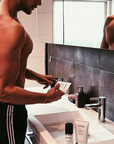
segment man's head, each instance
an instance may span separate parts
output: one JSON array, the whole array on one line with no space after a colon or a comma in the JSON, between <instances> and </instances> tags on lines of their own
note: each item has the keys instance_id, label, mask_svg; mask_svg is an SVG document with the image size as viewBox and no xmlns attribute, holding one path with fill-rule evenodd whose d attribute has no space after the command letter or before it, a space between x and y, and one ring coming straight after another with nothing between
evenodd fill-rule
<instances>
[{"instance_id":1,"label":"man's head","mask_svg":"<svg viewBox=\"0 0 114 144\"><path fill-rule=\"evenodd\" d=\"M26 13L27 14L31 14L32 10L34 10L34 8L38 8L36 7L41 5L41 0L20 0L20 9Z\"/></svg>"}]
</instances>

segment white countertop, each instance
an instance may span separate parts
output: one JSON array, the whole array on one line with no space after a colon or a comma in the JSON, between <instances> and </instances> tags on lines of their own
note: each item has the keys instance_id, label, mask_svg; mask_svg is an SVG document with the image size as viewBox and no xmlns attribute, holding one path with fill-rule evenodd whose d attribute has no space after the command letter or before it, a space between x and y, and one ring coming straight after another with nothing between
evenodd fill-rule
<instances>
[{"instance_id":1,"label":"white countertop","mask_svg":"<svg viewBox=\"0 0 114 144\"><path fill-rule=\"evenodd\" d=\"M77 108L75 104L71 103L68 99L68 95L64 95L61 99L55 102L50 103L46 104L38 104L30 105L26 105L26 107L28 111L28 118L32 115L41 115L54 113L63 112L72 111L76 111L77 109L82 112L86 114L86 113L90 115L93 120L97 122L106 129L113 134L114 134L114 123L110 121L110 120L106 118L106 121L104 123L98 122L98 113L93 110L92 109L88 110L84 108ZM44 89L41 88L43 87L35 87L33 88L28 88L26 89L31 91L38 92L47 92L48 89L44 90ZM109 140L111 141L104 141L103 144L114 144L114 140ZM95 143L98 144L102 144L100 143Z\"/></svg>"}]
</instances>

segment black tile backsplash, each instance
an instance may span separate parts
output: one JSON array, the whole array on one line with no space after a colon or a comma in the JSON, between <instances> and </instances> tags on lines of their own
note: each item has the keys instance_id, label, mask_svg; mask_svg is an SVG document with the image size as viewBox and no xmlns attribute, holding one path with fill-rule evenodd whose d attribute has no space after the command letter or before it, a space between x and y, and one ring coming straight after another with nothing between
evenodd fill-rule
<instances>
[{"instance_id":1,"label":"black tile backsplash","mask_svg":"<svg viewBox=\"0 0 114 144\"><path fill-rule=\"evenodd\" d=\"M82 51L78 46L76 49L72 49L74 56L73 54L74 62L77 64L81 64L85 65L85 50L87 49L83 48L82 47Z\"/></svg>"},{"instance_id":2,"label":"black tile backsplash","mask_svg":"<svg viewBox=\"0 0 114 144\"><path fill-rule=\"evenodd\" d=\"M83 85L84 89L84 92L88 94L90 97L101 96L106 96L107 99L106 104L106 115L110 120L114 121L114 113L113 115L114 109L114 51L112 50L107 50L91 48L88 48L76 46L68 46L62 45L48 44L48 54L49 58L50 56L52 57L52 61L48 63L48 74L50 74L54 76L55 77L63 77L65 82L72 82L72 84L68 92L69 93L74 93L76 92L75 88L81 85Z\"/></svg>"},{"instance_id":3,"label":"black tile backsplash","mask_svg":"<svg viewBox=\"0 0 114 144\"><path fill-rule=\"evenodd\" d=\"M86 48L85 51L85 64L88 66L96 68L99 68L99 64L100 54L100 50L98 49L94 49L94 50L93 52L93 48Z\"/></svg>"},{"instance_id":4,"label":"black tile backsplash","mask_svg":"<svg viewBox=\"0 0 114 144\"><path fill-rule=\"evenodd\" d=\"M101 50L100 59L100 69L107 71L112 72L114 73L114 51L112 50Z\"/></svg>"}]
</instances>

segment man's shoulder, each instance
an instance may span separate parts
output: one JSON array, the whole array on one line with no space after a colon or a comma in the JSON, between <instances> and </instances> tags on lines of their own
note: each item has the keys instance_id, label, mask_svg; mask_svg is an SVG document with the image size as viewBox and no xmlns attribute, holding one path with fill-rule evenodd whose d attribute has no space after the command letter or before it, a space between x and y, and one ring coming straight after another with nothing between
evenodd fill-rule
<instances>
[{"instance_id":1,"label":"man's shoulder","mask_svg":"<svg viewBox=\"0 0 114 144\"><path fill-rule=\"evenodd\" d=\"M25 37L25 32L24 28L21 24L16 21L12 19L8 19L4 20L1 24L0 22L0 40L3 40L1 41L0 42L1 43L3 43L4 44L7 40L8 44L9 42L11 46L14 47L20 43L25 42L23 41Z\"/></svg>"},{"instance_id":2,"label":"man's shoulder","mask_svg":"<svg viewBox=\"0 0 114 144\"><path fill-rule=\"evenodd\" d=\"M11 20L9 24L9 26L7 26L8 31L6 32L10 33L8 34L12 36L11 37L15 39L15 38L20 39L22 37L24 37L25 33L25 29L24 28L21 24L14 20Z\"/></svg>"},{"instance_id":3,"label":"man's shoulder","mask_svg":"<svg viewBox=\"0 0 114 144\"><path fill-rule=\"evenodd\" d=\"M107 26L112 22L114 21L114 15L111 15L107 17L105 24Z\"/></svg>"},{"instance_id":4,"label":"man's shoulder","mask_svg":"<svg viewBox=\"0 0 114 144\"><path fill-rule=\"evenodd\" d=\"M24 27L19 23L17 22L18 21L12 20L9 25L11 26L6 27L10 30L8 31L11 32L15 34L20 35L24 33L25 33Z\"/></svg>"}]
</instances>

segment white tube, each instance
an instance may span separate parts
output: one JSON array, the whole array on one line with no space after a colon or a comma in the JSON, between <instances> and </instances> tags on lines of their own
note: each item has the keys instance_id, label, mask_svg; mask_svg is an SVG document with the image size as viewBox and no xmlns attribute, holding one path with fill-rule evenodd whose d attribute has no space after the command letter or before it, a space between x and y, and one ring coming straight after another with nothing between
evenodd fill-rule
<instances>
[{"instance_id":1,"label":"white tube","mask_svg":"<svg viewBox=\"0 0 114 144\"><path fill-rule=\"evenodd\" d=\"M75 126L76 140L76 144L87 144L88 140L88 134L89 122L85 121L76 120L75 122Z\"/></svg>"}]
</instances>

